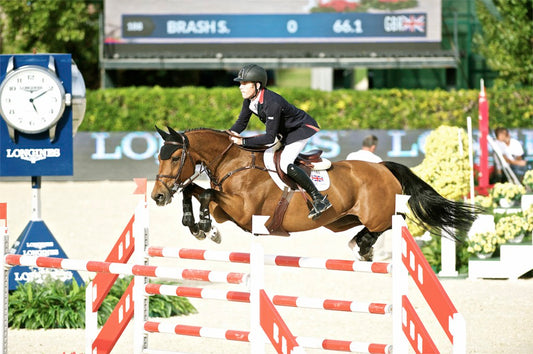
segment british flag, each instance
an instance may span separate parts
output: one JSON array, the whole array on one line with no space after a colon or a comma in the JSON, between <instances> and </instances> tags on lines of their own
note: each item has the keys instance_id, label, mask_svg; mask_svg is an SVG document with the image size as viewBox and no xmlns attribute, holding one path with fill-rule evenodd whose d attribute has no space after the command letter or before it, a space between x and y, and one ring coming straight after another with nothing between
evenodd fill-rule
<instances>
[{"instance_id":1,"label":"british flag","mask_svg":"<svg viewBox=\"0 0 533 354\"><path fill-rule=\"evenodd\" d=\"M416 15L412 15L408 16L402 16L402 31L405 32L409 31L410 32L420 32L424 33L426 30L425 15L415 16Z\"/></svg>"},{"instance_id":2,"label":"british flag","mask_svg":"<svg viewBox=\"0 0 533 354\"><path fill-rule=\"evenodd\" d=\"M313 174L312 173L311 178L314 182L323 182L324 180L324 179L321 175Z\"/></svg>"}]
</instances>

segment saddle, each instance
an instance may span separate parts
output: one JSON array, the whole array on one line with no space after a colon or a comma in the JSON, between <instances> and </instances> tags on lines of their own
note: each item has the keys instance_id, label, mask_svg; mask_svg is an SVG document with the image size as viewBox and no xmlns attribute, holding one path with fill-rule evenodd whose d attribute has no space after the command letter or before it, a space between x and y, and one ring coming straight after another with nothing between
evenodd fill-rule
<instances>
[{"instance_id":1,"label":"saddle","mask_svg":"<svg viewBox=\"0 0 533 354\"><path fill-rule=\"evenodd\" d=\"M299 153L294 163L304 170L309 177L312 170L328 170L331 166L331 162L328 160L321 157L323 151L318 149L308 151ZM274 161L277 173L281 180L293 190L297 190L298 186L293 180L284 173L280 167L280 158L282 149L280 149L275 151L274 157Z\"/></svg>"},{"instance_id":2,"label":"saddle","mask_svg":"<svg viewBox=\"0 0 533 354\"><path fill-rule=\"evenodd\" d=\"M282 224L287 209L295 190L301 189L293 180L284 173L280 167L280 158L282 149L277 149L274 154L274 161L277 173L280 179L288 186L283 189L282 195L271 218L265 226L271 235L284 236L291 236L287 231L283 229ZM316 149L300 153L294 162L310 176L311 170L328 170L331 166L331 162L326 159L322 159L321 155L324 151ZM305 192L302 192L309 207L311 206L311 203Z\"/></svg>"}]
</instances>

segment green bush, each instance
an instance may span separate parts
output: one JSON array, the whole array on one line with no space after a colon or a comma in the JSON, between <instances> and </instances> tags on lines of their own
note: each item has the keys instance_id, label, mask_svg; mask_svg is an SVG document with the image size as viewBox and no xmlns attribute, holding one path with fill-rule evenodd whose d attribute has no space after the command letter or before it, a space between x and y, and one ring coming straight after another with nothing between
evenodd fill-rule
<instances>
[{"instance_id":1,"label":"green bush","mask_svg":"<svg viewBox=\"0 0 533 354\"><path fill-rule=\"evenodd\" d=\"M21 284L9 296L9 327L17 329L24 328L28 329L71 328L85 328L85 286L80 286L75 282L67 283L57 280L39 284L32 282ZM155 295L149 297L149 316L156 317L166 317L196 313L195 309L185 297ZM102 304L98 313L98 324L103 325L111 313L133 277L124 277L117 280Z\"/></svg>"},{"instance_id":2,"label":"green bush","mask_svg":"<svg viewBox=\"0 0 533 354\"><path fill-rule=\"evenodd\" d=\"M316 118L322 128L329 130L370 129L433 129L441 125L466 127L466 117L470 115L477 126L479 90L417 90L395 89L361 91L349 90L337 90L330 92L298 88L272 88L290 102L307 111ZM198 87L166 88L156 87L135 87L87 91L87 109L80 131L153 131L155 124L163 127L167 125L179 130L201 127L224 129L230 128L238 115L242 104L241 94L236 87L210 89ZM533 87L527 89L487 91L490 109L491 126L501 125L511 128L522 128L529 127L533 114ZM263 129L263 125L256 119L252 119L249 129Z\"/></svg>"}]
</instances>

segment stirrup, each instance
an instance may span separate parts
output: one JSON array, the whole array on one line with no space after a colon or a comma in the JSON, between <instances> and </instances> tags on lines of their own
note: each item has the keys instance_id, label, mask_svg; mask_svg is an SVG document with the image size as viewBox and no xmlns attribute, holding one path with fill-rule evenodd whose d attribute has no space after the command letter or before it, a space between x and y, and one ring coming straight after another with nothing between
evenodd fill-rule
<instances>
[{"instance_id":1,"label":"stirrup","mask_svg":"<svg viewBox=\"0 0 533 354\"><path fill-rule=\"evenodd\" d=\"M314 220L321 216L321 214L327 210L332 207L332 205L327 198L327 195L322 198L323 199L318 199L314 200L312 204L312 208L307 217Z\"/></svg>"}]
</instances>

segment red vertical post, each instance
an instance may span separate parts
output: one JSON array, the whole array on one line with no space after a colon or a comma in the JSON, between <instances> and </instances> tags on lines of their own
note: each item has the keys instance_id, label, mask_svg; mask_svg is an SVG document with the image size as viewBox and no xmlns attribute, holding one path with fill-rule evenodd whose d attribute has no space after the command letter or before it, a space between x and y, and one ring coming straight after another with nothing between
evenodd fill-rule
<instances>
[{"instance_id":1,"label":"red vertical post","mask_svg":"<svg viewBox=\"0 0 533 354\"><path fill-rule=\"evenodd\" d=\"M291 354L299 347L295 338L292 334L268 296L264 290L260 288L260 324L278 354Z\"/></svg>"},{"instance_id":2,"label":"red vertical post","mask_svg":"<svg viewBox=\"0 0 533 354\"><path fill-rule=\"evenodd\" d=\"M488 189L489 183L488 153L488 146L487 137L489 133L489 111L488 102L485 91L484 82L482 78L480 81L480 92L478 101L479 107L479 134L480 132L479 141L480 152L479 163L479 193L486 195Z\"/></svg>"}]
</instances>

